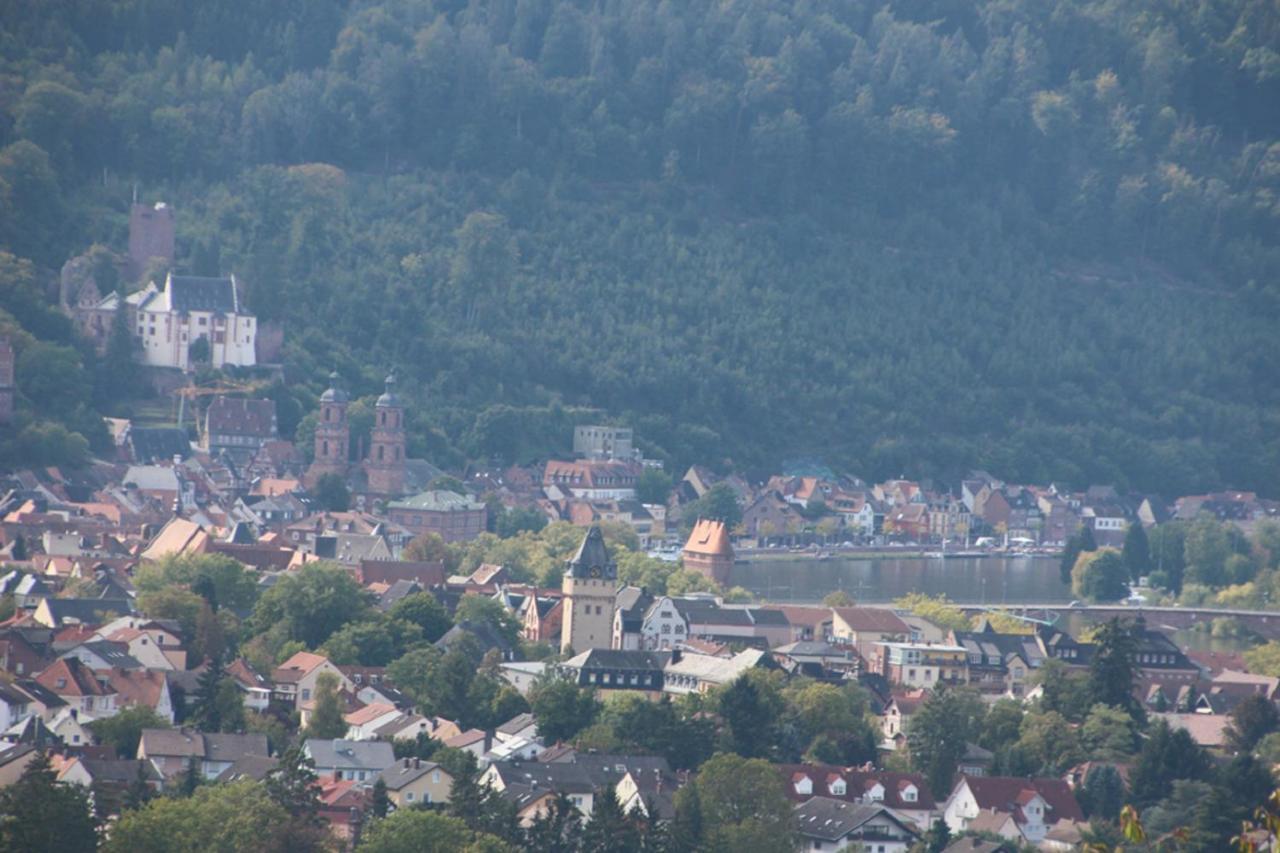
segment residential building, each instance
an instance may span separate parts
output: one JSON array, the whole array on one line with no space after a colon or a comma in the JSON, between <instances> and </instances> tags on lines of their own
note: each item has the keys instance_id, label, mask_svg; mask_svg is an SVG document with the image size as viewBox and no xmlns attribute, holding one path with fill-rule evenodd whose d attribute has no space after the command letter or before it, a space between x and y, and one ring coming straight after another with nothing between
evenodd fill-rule
<instances>
[{"instance_id":1,"label":"residential building","mask_svg":"<svg viewBox=\"0 0 1280 853\"><path fill-rule=\"evenodd\" d=\"M799 804L817 796L849 802L883 806L910 822L916 830L926 831L938 815L937 805L922 774L852 768L821 764L783 764L776 767L784 778L788 797Z\"/></svg>"},{"instance_id":2,"label":"residential building","mask_svg":"<svg viewBox=\"0 0 1280 853\"><path fill-rule=\"evenodd\" d=\"M392 745L387 742L308 738L303 747L304 754L313 761L318 775L353 781L371 786L381 773L395 763Z\"/></svg>"},{"instance_id":3,"label":"residential building","mask_svg":"<svg viewBox=\"0 0 1280 853\"><path fill-rule=\"evenodd\" d=\"M213 278L176 275L171 272L166 278L162 289L152 282L143 289L127 296L123 307L128 313L131 331L140 345L139 350L143 363L151 366L187 369L192 364L191 351L198 341L204 341L208 363L217 369L226 365L253 366L256 362L256 319L242 302L235 276ZM118 296L113 293L103 300L118 306Z\"/></svg>"},{"instance_id":4,"label":"residential building","mask_svg":"<svg viewBox=\"0 0 1280 853\"><path fill-rule=\"evenodd\" d=\"M920 833L892 811L884 806L855 803L816 795L796 807L794 821L800 840L800 849L806 851L838 850L847 848L878 853L904 853L914 845Z\"/></svg>"},{"instance_id":5,"label":"residential building","mask_svg":"<svg viewBox=\"0 0 1280 853\"><path fill-rule=\"evenodd\" d=\"M579 686L607 690L634 690L658 693L663 690L665 668L680 652L671 652L636 650L625 651L605 648L592 648L569 659L559 665L559 671Z\"/></svg>"},{"instance_id":6,"label":"residential building","mask_svg":"<svg viewBox=\"0 0 1280 853\"><path fill-rule=\"evenodd\" d=\"M956 685L968 683L968 665L967 648L958 645L900 642L882 642L876 644L880 649L881 673L891 684L909 687L934 687L940 684Z\"/></svg>"},{"instance_id":7,"label":"residential building","mask_svg":"<svg viewBox=\"0 0 1280 853\"><path fill-rule=\"evenodd\" d=\"M962 775L943 806L943 817L953 834L968 831L989 831L1009 840L1037 845L1043 840L1053 826L1062 820L1083 821L1085 816L1066 781L1053 778L993 777L976 778Z\"/></svg>"},{"instance_id":8,"label":"residential building","mask_svg":"<svg viewBox=\"0 0 1280 853\"><path fill-rule=\"evenodd\" d=\"M268 399L252 399L218 396L213 399L205 413L204 431L201 442L203 449L214 455L223 452L229 453L242 464L249 462L265 444L277 438L278 430L275 401Z\"/></svg>"},{"instance_id":9,"label":"residential building","mask_svg":"<svg viewBox=\"0 0 1280 853\"><path fill-rule=\"evenodd\" d=\"M277 700L300 708L302 704L311 702L315 694L317 683L321 674L327 672L332 674L337 678L341 688L350 691L356 690L354 684L333 664L325 656L303 651L296 653L273 671L274 696Z\"/></svg>"},{"instance_id":10,"label":"residential building","mask_svg":"<svg viewBox=\"0 0 1280 853\"><path fill-rule=\"evenodd\" d=\"M438 764L416 758L404 758L383 770L377 777L386 785L388 797L396 808L406 808L421 804L441 804L449 802L453 776Z\"/></svg>"},{"instance_id":11,"label":"residential building","mask_svg":"<svg viewBox=\"0 0 1280 853\"><path fill-rule=\"evenodd\" d=\"M633 431L629 428L613 427L597 425L578 425L574 429L573 450L575 456L596 460L633 460L637 455L633 443Z\"/></svg>"},{"instance_id":12,"label":"residential building","mask_svg":"<svg viewBox=\"0 0 1280 853\"><path fill-rule=\"evenodd\" d=\"M427 533L436 533L446 542L470 541L486 530L487 512L486 505L468 496L445 490L429 490L413 496L388 503L386 513L388 518L412 532L415 536Z\"/></svg>"},{"instance_id":13,"label":"residential building","mask_svg":"<svg viewBox=\"0 0 1280 853\"><path fill-rule=\"evenodd\" d=\"M171 779L186 771L193 760L205 779L212 780L246 756L270 756L267 737L262 734L205 733L185 728L175 729L143 729L136 757L150 761L165 779Z\"/></svg>"},{"instance_id":14,"label":"residential building","mask_svg":"<svg viewBox=\"0 0 1280 853\"><path fill-rule=\"evenodd\" d=\"M574 461L552 460L546 463L543 475L543 485L549 496L570 497L586 500L631 500L635 498L635 489L643 465L634 461L608 460L582 460Z\"/></svg>"}]
</instances>

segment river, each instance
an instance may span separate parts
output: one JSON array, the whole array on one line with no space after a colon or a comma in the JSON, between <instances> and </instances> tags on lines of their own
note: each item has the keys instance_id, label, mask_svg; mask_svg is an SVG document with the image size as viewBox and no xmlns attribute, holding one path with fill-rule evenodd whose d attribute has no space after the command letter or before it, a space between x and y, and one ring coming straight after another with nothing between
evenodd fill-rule
<instances>
[{"instance_id":1,"label":"river","mask_svg":"<svg viewBox=\"0 0 1280 853\"><path fill-rule=\"evenodd\" d=\"M761 600L777 603L811 604L820 602L829 592L844 590L861 603L887 603L911 592L945 596L954 602L966 604L1062 604L1060 627L1074 634L1085 625L1085 614L1068 612L1065 607L1074 597L1069 586L1060 582L1058 558L1016 556L944 559L915 557L796 559L755 559L734 564L731 585L744 587ZM1169 632L1173 640L1185 649L1234 652L1254 645L1247 640L1216 638L1206 632L1181 630Z\"/></svg>"},{"instance_id":2,"label":"river","mask_svg":"<svg viewBox=\"0 0 1280 853\"><path fill-rule=\"evenodd\" d=\"M958 603L1069 603L1073 597L1069 586L1060 582L1058 560L1020 556L941 559L916 557L797 559L756 559L735 564L730 584L746 588L761 599L782 603L816 603L832 591L844 590L860 602L886 603L913 591L945 596Z\"/></svg>"}]
</instances>

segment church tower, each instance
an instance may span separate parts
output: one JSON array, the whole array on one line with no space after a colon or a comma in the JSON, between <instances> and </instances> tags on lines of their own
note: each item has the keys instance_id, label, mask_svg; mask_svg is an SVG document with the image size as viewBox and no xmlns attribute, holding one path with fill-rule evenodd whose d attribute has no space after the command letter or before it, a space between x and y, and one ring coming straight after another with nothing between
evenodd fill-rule
<instances>
[{"instance_id":1,"label":"church tower","mask_svg":"<svg viewBox=\"0 0 1280 853\"><path fill-rule=\"evenodd\" d=\"M339 387L339 376L336 371L330 374L330 387L321 395L319 415L314 437L314 460L306 474L305 480L308 487L313 487L323 475L331 473L346 478L348 471L350 429L347 419L348 394Z\"/></svg>"},{"instance_id":2,"label":"church tower","mask_svg":"<svg viewBox=\"0 0 1280 853\"><path fill-rule=\"evenodd\" d=\"M370 453L366 463L369 492L377 495L400 496L404 492L406 440L404 426L404 408L395 390L396 379L393 373L386 378L384 394L378 398L375 408L375 420L371 436Z\"/></svg>"},{"instance_id":3,"label":"church tower","mask_svg":"<svg viewBox=\"0 0 1280 853\"><path fill-rule=\"evenodd\" d=\"M595 648L610 648L617 591L617 565L610 558L599 526L591 526L575 556L567 562L562 584L564 596L561 652L567 654L576 654Z\"/></svg>"}]
</instances>

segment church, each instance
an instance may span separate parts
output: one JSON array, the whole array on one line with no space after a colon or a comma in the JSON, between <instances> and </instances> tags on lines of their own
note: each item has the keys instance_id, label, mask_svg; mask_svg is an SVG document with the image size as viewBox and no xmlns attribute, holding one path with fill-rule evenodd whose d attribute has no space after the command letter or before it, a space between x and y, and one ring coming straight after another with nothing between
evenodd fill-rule
<instances>
[{"instance_id":1,"label":"church","mask_svg":"<svg viewBox=\"0 0 1280 853\"><path fill-rule=\"evenodd\" d=\"M378 498L395 498L422 490L443 472L424 460L411 460L406 455L405 406L396 390L396 377L394 372L386 377L383 392L375 403L374 421L367 454L355 461L351 459L351 429L348 419L349 395L341 386L339 374L330 373L330 387L321 395L314 439L314 460L305 474L304 483L310 489L327 473L341 477L356 495Z\"/></svg>"}]
</instances>

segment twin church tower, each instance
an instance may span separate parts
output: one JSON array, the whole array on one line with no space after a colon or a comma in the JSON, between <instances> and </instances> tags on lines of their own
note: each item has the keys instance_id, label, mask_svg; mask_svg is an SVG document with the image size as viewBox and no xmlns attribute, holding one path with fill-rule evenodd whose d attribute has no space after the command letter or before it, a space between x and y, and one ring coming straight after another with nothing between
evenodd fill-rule
<instances>
[{"instance_id":1,"label":"twin church tower","mask_svg":"<svg viewBox=\"0 0 1280 853\"><path fill-rule=\"evenodd\" d=\"M383 497L399 497L405 493L406 441L403 404L395 390L396 380L394 372L386 378L384 392L375 403L375 416L368 456L352 463L350 456L350 426L346 415L350 399L348 393L340 387L338 373L330 373L330 385L320 398L320 406L314 441L314 461L305 474L305 484L311 488L325 474L334 474L349 482L356 481L356 491Z\"/></svg>"}]
</instances>

